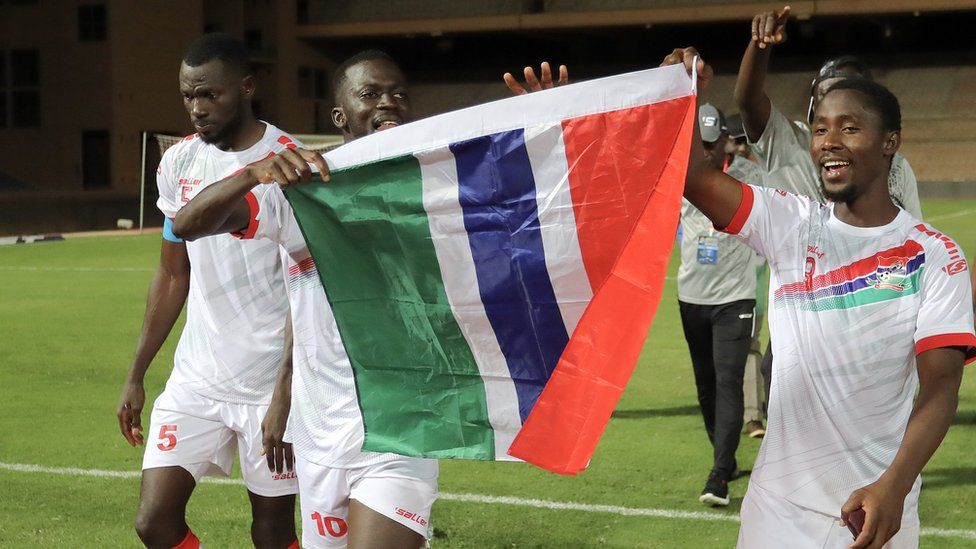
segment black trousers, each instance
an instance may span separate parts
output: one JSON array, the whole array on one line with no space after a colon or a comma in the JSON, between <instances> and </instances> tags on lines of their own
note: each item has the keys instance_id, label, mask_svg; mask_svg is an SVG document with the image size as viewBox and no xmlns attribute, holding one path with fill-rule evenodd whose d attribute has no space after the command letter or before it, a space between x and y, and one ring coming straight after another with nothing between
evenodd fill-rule
<instances>
[{"instance_id":1,"label":"black trousers","mask_svg":"<svg viewBox=\"0 0 976 549\"><path fill-rule=\"evenodd\" d=\"M743 300L721 305L697 305L678 301L685 337L688 344L692 361L700 408L708 437L713 446L713 471L730 477L736 468L735 454L739 444L740 432L743 426L743 380L745 365L753 334L755 313L755 300Z\"/></svg>"}]
</instances>

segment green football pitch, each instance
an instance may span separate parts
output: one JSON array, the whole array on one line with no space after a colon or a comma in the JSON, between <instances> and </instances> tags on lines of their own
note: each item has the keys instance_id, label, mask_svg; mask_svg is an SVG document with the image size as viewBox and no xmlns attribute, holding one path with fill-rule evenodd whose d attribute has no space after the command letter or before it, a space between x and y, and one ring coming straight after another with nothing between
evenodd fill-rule
<instances>
[{"instance_id":1,"label":"green football pitch","mask_svg":"<svg viewBox=\"0 0 976 549\"><path fill-rule=\"evenodd\" d=\"M159 235L70 238L66 241L0 247L0 532L0 547L139 547L132 525L138 497L141 450L129 448L118 432L115 408L122 380L131 358L144 311L147 287L158 257ZM738 511L749 477L731 483L732 506L713 510L696 501L709 470L711 452L698 412L689 358L678 319L673 258L664 295L641 359L587 471L576 477L562 477L521 463L441 462L440 497L433 510L434 547L690 547L733 547L736 537ZM970 371L964 380L957 419L943 445L925 470L921 504L923 547L976 547L976 376ZM209 549L249 547L249 510L243 486L233 480L200 484L190 504L187 519ZM926 217L937 227L955 238L971 258L976 255L976 201L929 200L924 203ZM174 331L152 367L146 383L150 401L160 392L169 373L178 333ZM760 444L744 437L737 456L742 469L749 469Z\"/></svg>"}]
</instances>

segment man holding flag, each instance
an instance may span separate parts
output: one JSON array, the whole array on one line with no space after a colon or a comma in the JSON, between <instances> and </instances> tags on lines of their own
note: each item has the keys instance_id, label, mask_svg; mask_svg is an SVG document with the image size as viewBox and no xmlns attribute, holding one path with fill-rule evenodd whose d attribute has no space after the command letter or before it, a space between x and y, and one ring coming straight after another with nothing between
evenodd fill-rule
<instances>
[{"instance_id":1,"label":"man holding flag","mask_svg":"<svg viewBox=\"0 0 976 549\"><path fill-rule=\"evenodd\" d=\"M180 212L173 231L189 239L230 230L279 242L287 253L296 350L291 429L300 481L307 542L322 546L333 541L400 546L421 543L436 490L436 458L528 461L556 473L576 474L585 469L638 358L663 288L672 241L658 236L676 231L694 110L692 83L679 67L642 71L511 98L402 125L411 116L402 72L386 57L365 53L340 67L333 120L350 142L323 157L302 150L288 151L209 187ZM259 201L249 193L254 184L277 182Z\"/></svg>"},{"instance_id":2,"label":"man holding flag","mask_svg":"<svg viewBox=\"0 0 976 549\"><path fill-rule=\"evenodd\" d=\"M976 341L966 260L956 242L893 204L888 185L889 170L901 139L901 114L897 99L885 87L864 79L845 79L830 86L814 109L810 155L819 172L821 192L832 202L824 204L780 190L743 185L706 162L700 144L692 143L684 196L725 232L736 234L768 260L771 272L770 329L777 363L769 397L768 428L742 505L739 547L757 549L791 546L873 548L917 548L920 531L918 515L919 473L940 444L954 418L964 364L976 359ZM698 70L703 87L712 73L693 48L677 49L665 59L664 65L684 64L688 71Z\"/></svg>"}]
</instances>

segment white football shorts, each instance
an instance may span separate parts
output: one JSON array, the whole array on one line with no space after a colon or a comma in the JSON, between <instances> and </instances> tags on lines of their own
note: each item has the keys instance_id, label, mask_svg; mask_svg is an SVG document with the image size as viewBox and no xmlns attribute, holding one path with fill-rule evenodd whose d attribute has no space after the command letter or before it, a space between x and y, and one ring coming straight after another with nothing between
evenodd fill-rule
<instances>
[{"instance_id":1,"label":"white football shorts","mask_svg":"<svg viewBox=\"0 0 976 549\"><path fill-rule=\"evenodd\" d=\"M740 512L741 523L737 547L741 549L779 549L786 547L793 549L847 549L855 539L846 526L842 526L838 518L804 508L750 482ZM917 549L919 544L920 526L918 515L918 490L913 490L905 499L905 507L900 531L884 545L884 549Z\"/></svg>"},{"instance_id":2,"label":"white football shorts","mask_svg":"<svg viewBox=\"0 0 976 549\"><path fill-rule=\"evenodd\" d=\"M428 538L430 510L437 497L438 460L405 457L365 467L344 469L327 467L303 459L297 454L295 460L300 486L300 501L302 517L302 547L306 549L338 549L347 547L349 500L354 499L369 508L413 530L424 537Z\"/></svg>"},{"instance_id":3,"label":"white football shorts","mask_svg":"<svg viewBox=\"0 0 976 549\"><path fill-rule=\"evenodd\" d=\"M262 454L262 435L261 424L269 407L229 403L213 400L181 387L168 385L156 400L152 409L150 428L145 434L145 450L142 469L178 466L188 471L198 483L203 475L219 475L226 476L230 474L236 448L239 454L242 476L248 490L262 497L276 497L298 493L296 473L287 471L277 474L268 468L266 458Z\"/></svg>"}]
</instances>

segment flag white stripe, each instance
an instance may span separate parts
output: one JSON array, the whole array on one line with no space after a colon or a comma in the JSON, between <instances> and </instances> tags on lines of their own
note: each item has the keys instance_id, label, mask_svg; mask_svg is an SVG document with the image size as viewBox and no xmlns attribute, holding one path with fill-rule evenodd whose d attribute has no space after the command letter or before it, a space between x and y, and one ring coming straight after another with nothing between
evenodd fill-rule
<instances>
[{"instance_id":1,"label":"flag white stripe","mask_svg":"<svg viewBox=\"0 0 976 549\"><path fill-rule=\"evenodd\" d=\"M447 148L416 155L419 160L423 184L423 202L446 293L456 320L476 361L485 386L489 420L494 432L495 452L497 460L515 460L506 454L522 424L518 408L518 399L508 366L487 316L482 302L473 258L458 196L458 176L453 154Z\"/></svg>"},{"instance_id":2,"label":"flag white stripe","mask_svg":"<svg viewBox=\"0 0 976 549\"><path fill-rule=\"evenodd\" d=\"M682 65L674 65L581 82L500 100L427 118L358 139L325 154L325 158L332 171L362 164L441 148L457 142L485 135L598 113L657 103L693 95L692 80Z\"/></svg>"},{"instance_id":3,"label":"flag white stripe","mask_svg":"<svg viewBox=\"0 0 976 549\"><path fill-rule=\"evenodd\" d=\"M572 335L585 309L593 295L585 270L576 228L576 222L568 175L569 168L566 157L561 124L543 125L526 128L524 134L525 143L535 181L539 223L541 230L547 268L552 285L568 335Z\"/></svg>"}]
</instances>

